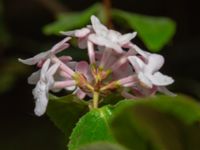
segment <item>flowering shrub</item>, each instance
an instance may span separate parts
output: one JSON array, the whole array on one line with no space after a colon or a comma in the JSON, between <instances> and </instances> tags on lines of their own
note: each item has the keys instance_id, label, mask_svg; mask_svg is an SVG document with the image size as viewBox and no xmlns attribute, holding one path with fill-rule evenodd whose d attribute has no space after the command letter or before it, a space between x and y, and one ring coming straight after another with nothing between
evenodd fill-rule
<instances>
[{"instance_id":1,"label":"flowering shrub","mask_svg":"<svg viewBox=\"0 0 200 150\"><path fill-rule=\"evenodd\" d=\"M200 121L200 105L187 97L181 96L176 96L165 87L175 82L172 78L159 72L164 63L163 56L144 51L131 42L136 35L136 32L124 34L118 32L107 28L95 16L91 16L91 24L83 28L66 32L60 32L66 37L49 50L27 59L19 59L20 62L29 65L37 65L39 70L33 73L28 79L28 83L35 85L33 93L36 105L34 111L37 116L42 116L47 110L47 114L57 127L63 131L69 141L68 146L68 150L95 150L99 149L110 150L129 150L168 149L172 150L185 149L186 146L189 149L199 149L199 142L195 142L194 137L198 137L200 132L199 119ZM58 56L57 53L61 52L70 47L69 41L75 37L79 48L88 53L89 62L84 60L78 61L74 61L71 56ZM58 97L50 95L50 91L55 93L65 89L69 95L62 97ZM157 96L156 92L160 92L169 96ZM118 99L117 95L121 96Z\"/></svg>"},{"instance_id":2,"label":"flowering shrub","mask_svg":"<svg viewBox=\"0 0 200 150\"><path fill-rule=\"evenodd\" d=\"M116 92L121 94L125 98L129 98L136 99L140 97L144 97L153 95L157 92L161 92L173 96L174 94L167 90L165 86L172 84L175 81L170 77L161 73L159 70L164 64L164 59L162 55L154 54L141 50L138 46L130 41L136 36L136 32L124 34L122 34L114 30L109 29L102 24L95 16L91 16L91 24L81 29L61 33L66 36L62 41L58 43L49 50L41 53L31 58L18 60L21 62L28 65L37 65L39 69L38 71L33 73L28 79L28 84L37 84L33 91L33 94L36 101L35 112L36 115L40 116L44 114L47 108L49 91L58 92L63 89L71 92L82 100L86 97L93 100L86 100L90 109L94 108L98 108L99 103L104 100L104 98L111 94ZM83 60L78 62L72 60L71 56L56 56L56 54L70 47L69 40L73 37L77 38L78 46L79 48L88 50L89 63Z\"/></svg>"}]
</instances>

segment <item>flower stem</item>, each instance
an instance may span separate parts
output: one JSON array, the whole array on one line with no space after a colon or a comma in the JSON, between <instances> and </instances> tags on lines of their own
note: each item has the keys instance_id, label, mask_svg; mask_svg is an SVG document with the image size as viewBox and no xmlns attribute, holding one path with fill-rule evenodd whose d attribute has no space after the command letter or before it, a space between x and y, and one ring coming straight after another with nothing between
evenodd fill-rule
<instances>
[{"instance_id":1,"label":"flower stem","mask_svg":"<svg viewBox=\"0 0 200 150\"><path fill-rule=\"evenodd\" d=\"M111 0L103 0L104 12L105 12L106 20L106 25L110 28L112 28L111 14Z\"/></svg>"},{"instance_id":2,"label":"flower stem","mask_svg":"<svg viewBox=\"0 0 200 150\"><path fill-rule=\"evenodd\" d=\"M93 108L98 108L99 94L98 92L94 91L93 96Z\"/></svg>"}]
</instances>

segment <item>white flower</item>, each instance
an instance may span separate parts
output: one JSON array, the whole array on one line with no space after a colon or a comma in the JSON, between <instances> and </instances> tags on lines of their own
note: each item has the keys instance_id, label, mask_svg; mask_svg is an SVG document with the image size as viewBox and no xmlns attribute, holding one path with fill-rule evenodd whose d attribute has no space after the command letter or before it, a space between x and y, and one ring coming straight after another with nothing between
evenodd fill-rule
<instances>
[{"instance_id":1,"label":"white flower","mask_svg":"<svg viewBox=\"0 0 200 150\"><path fill-rule=\"evenodd\" d=\"M70 37L67 37L65 38L61 41L55 45L49 50L45 52L40 53L31 58L25 59L21 59L19 58L18 60L23 63L27 65L34 65L38 63L42 63L41 62L46 60L47 59L52 55L54 55L69 47L69 44L67 43L65 43L71 39Z\"/></svg>"},{"instance_id":2,"label":"white flower","mask_svg":"<svg viewBox=\"0 0 200 150\"><path fill-rule=\"evenodd\" d=\"M36 101L36 105L34 111L37 116L40 116L44 114L45 113L48 102L48 93L51 88L52 87L54 83L54 79L53 76L56 72L60 64L59 63L53 64L50 68L50 59L47 59L43 65L40 74L40 78L36 85L36 86L33 91L33 94Z\"/></svg>"},{"instance_id":3,"label":"white flower","mask_svg":"<svg viewBox=\"0 0 200 150\"><path fill-rule=\"evenodd\" d=\"M136 36L136 32L126 34L122 35L122 34L116 31L112 30L110 30L102 24L101 23L98 19L97 17L93 16L92 15L91 20L93 29L95 32L94 34L90 34L88 38L89 38L90 41L98 45L99 46L104 46L108 48L112 48L114 50L119 53L122 53L123 51L121 47L122 47L130 42L130 40L134 38Z\"/></svg>"},{"instance_id":4,"label":"white flower","mask_svg":"<svg viewBox=\"0 0 200 150\"><path fill-rule=\"evenodd\" d=\"M160 72L158 70L162 67L164 62L164 58L160 55L156 54L152 54L148 56L148 60L146 65L141 59L136 56L129 56L128 58L130 62L134 68L139 80L142 84L143 85L149 88L151 88L154 86L152 85L159 86L166 86L173 83L174 81L172 78L166 75L164 75Z\"/></svg>"}]
</instances>

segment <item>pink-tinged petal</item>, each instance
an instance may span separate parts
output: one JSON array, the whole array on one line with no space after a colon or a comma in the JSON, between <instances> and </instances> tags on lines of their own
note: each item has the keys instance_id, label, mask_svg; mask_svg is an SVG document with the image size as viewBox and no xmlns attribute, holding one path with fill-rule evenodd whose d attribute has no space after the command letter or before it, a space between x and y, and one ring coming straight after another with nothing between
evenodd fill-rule
<instances>
[{"instance_id":1,"label":"pink-tinged petal","mask_svg":"<svg viewBox=\"0 0 200 150\"><path fill-rule=\"evenodd\" d=\"M79 72L85 75L87 75L89 68L89 66L87 62L85 61L79 61L81 62L77 63L76 68L75 67L76 72Z\"/></svg>"},{"instance_id":2,"label":"pink-tinged petal","mask_svg":"<svg viewBox=\"0 0 200 150\"><path fill-rule=\"evenodd\" d=\"M62 41L58 43L54 46L51 49L51 50L44 52L38 54L31 58L25 59L21 59L19 58L18 60L23 63L29 65L34 65L38 63L39 63L38 66L40 66L40 68L43 63L43 61L44 61L53 54L55 54L69 47L69 44L67 43L66 42L72 38L68 37L62 40Z\"/></svg>"},{"instance_id":3,"label":"pink-tinged petal","mask_svg":"<svg viewBox=\"0 0 200 150\"><path fill-rule=\"evenodd\" d=\"M163 66L164 62L164 57L160 55L156 54L151 54L148 59L148 62L144 70L145 73L148 74L152 74L157 71Z\"/></svg>"},{"instance_id":4,"label":"pink-tinged petal","mask_svg":"<svg viewBox=\"0 0 200 150\"><path fill-rule=\"evenodd\" d=\"M132 40L132 39L136 37L137 33L138 32L134 32L132 33L128 33L123 35L119 37L118 42L121 46L125 45L126 44Z\"/></svg>"},{"instance_id":5,"label":"pink-tinged petal","mask_svg":"<svg viewBox=\"0 0 200 150\"><path fill-rule=\"evenodd\" d=\"M43 52L38 54L31 58L25 59L20 59L20 58L17 60L27 65L34 65L38 63L40 61L45 59L49 56L51 52L49 51L45 51L47 52Z\"/></svg>"},{"instance_id":6,"label":"pink-tinged petal","mask_svg":"<svg viewBox=\"0 0 200 150\"><path fill-rule=\"evenodd\" d=\"M117 71L118 69L123 70L127 70L125 71L121 71L119 72L118 70L119 74L120 72L123 73L127 72L128 75L130 72L134 72L132 71L132 67L128 64L128 57L136 54L135 51L134 51L130 49L129 51L123 54L124 55L120 57L118 56L117 55L117 60L112 64L111 68L114 72L118 72Z\"/></svg>"},{"instance_id":7,"label":"pink-tinged petal","mask_svg":"<svg viewBox=\"0 0 200 150\"><path fill-rule=\"evenodd\" d=\"M119 68L124 69L122 70L127 69L123 67L128 67L128 64L126 62L127 62L127 57L123 56L121 58L117 58L119 59L114 62L113 63L111 67L110 68L114 71L120 70L119 69ZM121 69L120 72L123 72L124 73ZM125 63L127 64L125 65L124 66Z\"/></svg>"},{"instance_id":8,"label":"pink-tinged petal","mask_svg":"<svg viewBox=\"0 0 200 150\"><path fill-rule=\"evenodd\" d=\"M127 87L129 87L133 85L137 82L137 76L133 75L130 75L130 76L123 78L119 80L118 79L118 83L122 86Z\"/></svg>"},{"instance_id":9,"label":"pink-tinged petal","mask_svg":"<svg viewBox=\"0 0 200 150\"><path fill-rule=\"evenodd\" d=\"M60 65L60 69L64 71L68 74L70 75L68 76L72 76L74 73L74 71L61 61L56 57L55 56L51 58L52 62L55 63L59 63Z\"/></svg>"},{"instance_id":10,"label":"pink-tinged petal","mask_svg":"<svg viewBox=\"0 0 200 150\"><path fill-rule=\"evenodd\" d=\"M99 35L105 36L107 34L108 30L102 23L101 25L101 23L97 17L93 15L92 17L91 15L91 20L92 26L95 32Z\"/></svg>"},{"instance_id":11,"label":"pink-tinged petal","mask_svg":"<svg viewBox=\"0 0 200 150\"><path fill-rule=\"evenodd\" d=\"M57 89L61 89L74 86L76 85L76 82L73 80L68 80L64 81L58 81L54 82L53 88Z\"/></svg>"},{"instance_id":12,"label":"pink-tinged petal","mask_svg":"<svg viewBox=\"0 0 200 150\"><path fill-rule=\"evenodd\" d=\"M111 49L107 48L105 48L102 53L102 55L99 66L102 67L104 67L107 63L108 65L108 62L112 56L113 53Z\"/></svg>"},{"instance_id":13,"label":"pink-tinged petal","mask_svg":"<svg viewBox=\"0 0 200 150\"><path fill-rule=\"evenodd\" d=\"M158 89L158 91L165 94L169 96L176 96L176 94L170 91L165 87L159 86Z\"/></svg>"},{"instance_id":14,"label":"pink-tinged petal","mask_svg":"<svg viewBox=\"0 0 200 150\"><path fill-rule=\"evenodd\" d=\"M129 63L125 62L127 63L125 63L122 65L117 69L113 70L113 77L115 80L118 79L126 77L132 75L136 74L134 73L132 68Z\"/></svg>"},{"instance_id":15,"label":"pink-tinged petal","mask_svg":"<svg viewBox=\"0 0 200 150\"><path fill-rule=\"evenodd\" d=\"M39 70L31 74L28 78L28 83L31 84L38 84L36 83L40 80L40 76L41 70Z\"/></svg>"},{"instance_id":16,"label":"pink-tinged petal","mask_svg":"<svg viewBox=\"0 0 200 150\"><path fill-rule=\"evenodd\" d=\"M41 68L46 60L44 59L45 60L41 60L37 63L37 67L40 68Z\"/></svg>"},{"instance_id":17,"label":"pink-tinged petal","mask_svg":"<svg viewBox=\"0 0 200 150\"><path fill-rule=\"evenodd\" d=\"M88 47L88 54L91 65L92 64L96 63L95 62L95 55L94 46L92 42L88 41L87 43Z\"/></svg>"},{"instance_id":18,"label":"pink-tinged petal","mask_svg":"<svg viewBox=\"0 0 200 150\"><path fill-rule=\"evenodd\" d=\"M61 41L52 47L50 51L54 54L59 52L69 47L69 44L67 43L65 43L71 39L71 37L67 37L65 38Z\"/></svg>"},{"instance_id":19,"label":"pink-tinged petal","mask_svg":"<svg viewBox=\"0 0 200 150\"><path fill-rule=\"evenodd\" d=\"M75 67L76 72L80 72L81 73L86 77L87 81L89 81L89 82L93 80L93 77L90 71L90 69L88 63L86 61L82 61L78 63L77 62L76 69Z\"/></svg>"},{"instance_id":20,"label":"pink-tinged petal","mask_svg":"<svg viewBox=\"0 0 200 150\"><path fill-rule=\"evenodd\" d=\"M166 75L161 74L163 73L157 72L152 75L147 75L148 77L154 85L161 86L166 86L172 84L174 81L172 78Z\"/></svg>"},{"instance_id":21,"label":"pink-tinged petal","mask_svg":"<svg viewBox=\"0 0 200 150\"><path fill-rule=\"evenodd\" d=\"M121 54L119 54L114 51L110 48L104 48L106 49L102 51L102 57L101 57L99 66L104 68L105 70L110 69L108 70L112 69L112 66L117 62L119 57L120 57Z\"/></svg>"},{"instance_id":22,"label":"pink-tinged petal","mask_svg":"<svg viewBox=\"0 0 200 150\"><path fill-rule=\"evenodd\" d=\"M71 78L71 76L67 73L64 71L59 71L59 75L62 77L67 78Z\"/></svg>"},{"instance_id":23,"label":"pink-tinged petal","mask_svg":"<svg viewBox=\"0 0 200 150\"><path fill-rule=\"evenodd\" d=\"M79 29L71 31L63 32L64 31L59 32L63 35L70 36L74 36L80 38L82 38L88 35L91 31L89 28L81 28L83 29Z\"/></svg>"},{"instance_id":24,"label":"pink-tinged petal","mask_svg":"<svg viewBox=\"0 0 200 150\"><path fill-rule=\"evenodd\" d=\"M71 62L67 62L66 65L72 69L74 70L77 64L77 62L75 61L69 61Z\"/></svg>"},{"instance_id":25,"label":"pink-tinged petal","mask_svg":"<svg viewBox=\"0 0 200 150\"><path fill-rule=\"evenodd\" d=\"M143 72L143 70L145 66L144 62L139 58L136 56L129 56L128 59L131 64L135 70L136 73Z\"/></svg>"},{"instance_id":26,"label":"pink-tinged petal","mask_svg":"<svg viewBox=\"0 0 200 150\"><path fill-rule=\"evenodd\" d=\"M86 49L87 47L87 38L79 38L78 41L78 47L81 49Z\"/></svg>"},{"instance_id":27,"label":"pink-tinged petal","mask_svg":"<svg viewBox=\"0 0 200 150\"><path fill-rule=\"evenodd\" d=\"M72 60L72 57L70 56L63 56L59 57L59 58L62 62L66 64L67 63Z\"/></svg>"},{"instance_id":28,"label":"pink-tinged petal","mask_svg":"<svg viewBox=\"0 0 200 150\"><path fill-rule=\"evenodd\" d=\"M75 35L77 37L82 38L86 36L90 33L90 29L86 28L81 28L83 29L76 30Z\"/></svg>"},{"instance_id":29,"label":"pink-tinged petal","mask_svg":"<svg viewBox=\"0 0 200 150\"><path fill-rule=\"evenodd\" d=\"M149 80L150 79L146 77L144 73L140 72L139 74L138 72L138 78L142 86L149 88L152 88L153 86L152 82Z\"/></svg>"},{"instance_id":30,"label":"pink-tinged petal","mask_svg":"<svg viewBox=\"0 0 200 150\"><path fill-rule=\"evenodd\" d=\"M80 88L78 88L72 93L75 94L79 99L83 99L86 95L85 91L84 93Z\"/></svg>"}]
</instances>

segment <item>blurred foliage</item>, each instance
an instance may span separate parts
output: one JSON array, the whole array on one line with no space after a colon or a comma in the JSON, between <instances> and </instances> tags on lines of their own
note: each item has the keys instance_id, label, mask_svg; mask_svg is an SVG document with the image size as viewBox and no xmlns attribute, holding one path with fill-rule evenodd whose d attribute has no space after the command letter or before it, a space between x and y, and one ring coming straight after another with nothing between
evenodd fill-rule
<instances>
[{"instance_id":1,"label":"blurred foliage","mask_svg":"<svg viewBox=\"0 0 200 150\"><path fill-rule=\"evenodd\" d=\"M192 99L188 97L180 96L175 97L161 96L156 96L158 97L149 98L139 101L129 101L125 102L124 106L117 110L112 123L112 129L115 136L119 142L125 146L130 149L153 149L157 150L164 149L176 150L189 149L196 150L200 148L200 145L197 139L199 139L200 135L200 128L199 124L200 118L200 105ZM133 142L136 140L138 142Z\"/></svg>"},{"instance_id":2,"label":"blurred foliage","mask_svg":"<svg viewBox=\"0 0 200 150\"><path fill-rule=\"evenodd\" d=\"M97 13L102 10L102 6L100 4L96 4L81 12L69 12L64 14L60 14L58 17L58 19L54 22L50 24L45 26L43 30L45 34L49 35L52 34L59 34L60 31L64 31L73 29L80 28L88 24L90 20L90 16Z\"/></svg>"},{"instance_id":3,"label":"blurred foliage","mask_svg":"<svg viewBox=\"0 0 200 150\"><path fill-rule=\"evenodd\" d=\"M121 19L126 21L131 28L138 32L138 35L142 40L149 50L156 52L160 51L163 47L165 45L169 42L175 33L176 25L174 21L168 18L164 17L159 17L147 16L133 13L129 13L124 11L119 10L115 9L117 10L113 10L113 14L115 18L116 21ZM124 25L124 22L121 22L121 25Z\"/></svg>"},{"instance_id":4,"label":"blurred foliage","mask_svg":"<svg viewBox=\"0 0 200 150\"><path fill-rule=\"evenodd\" d=\"M99 144L95 144L97 142L101 142L103 141L111 144L110 149L117 143L122 145L119 149L122 147L132 150L137 149L144 150L151 149L155 150L164 149L177 150L188 149L198 150L200 147L198 140L200 137L200 105L191 98L184 96L168 97L170 96L157 96L153 97L135 100L124 100L113 106L108 105L98 109L94 109L84 115L78 122L72 132L69 145L69 150L75 150L94 143L90 148L91 150L95 150L99 148ZM65 123L71 123L68 117L72 115L68 113L64 118L58 117L52 121L61 126L63 119L66 119ZM64 110L60 104L53 110ZM109 146L104 143L102 146ZM60 101L59 99L55 99L55 101ZM67 97L66 101L70 101ZM52 118L51 114L48 115ZM51 107L55 104L51 104Z\"/></svg>"},{"instance_id":5,"label":"blurred foliage","mask_svg":"<svg viewBox=\"0 0 200 150\"><path fill-rule=\"evenodd\" d=\"M8 58L4 65L1 66L0 84L0 94L1 94L8 91L9 90L13 87L18 80L20 76L25 74L28 70L28 67L20 63L19 64L17 60L15 59L17 58L10 58L9 60Z\"/></svg>"},{"instance_id":6,"label":"blurred foliage","mask_svg":"<svg viewBox=\"0 0 200 150\"><path fill-rule=\"evenodd\" d=\"M115 144L111 143L113 144L106 142L99 142L90 144L84 146L77 150L127 150L127 149L119 145Z\"/></svg>"},{"instance_id":7,"label":"blurred foliage","mask_svg":"<svg viewBox=\"0 0 200 150\"><path fill-rule=\"evenodd\" d=\"M164 17L156 17L148 16L132 13L131 13L116 9L112 9L112 12L113 20L117 22L122 26L126 25L133 30L137 31L139 36L144 43L150 51L157 52L161 50L171 39L175 33L176 25L174 21L168 18ZM81 12L72 12L64 14L60 14L55 22L51 23L50 24L45 26L43 30L45 34L57 34L61 31L65 31L83 27L84 26L90 22L90 16L93 15L97 15L104 22L106 17L104 12L102 14L103 7L102 5L97 3L92 6ZM124 19L127 23L128 24L124 24Z\"/></svg>"}]
</instances>

